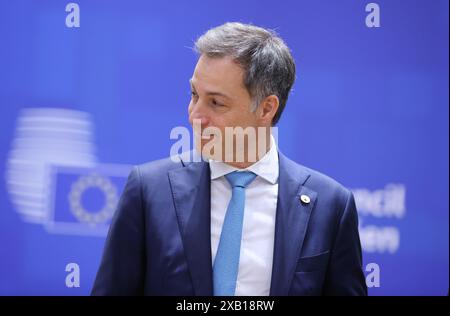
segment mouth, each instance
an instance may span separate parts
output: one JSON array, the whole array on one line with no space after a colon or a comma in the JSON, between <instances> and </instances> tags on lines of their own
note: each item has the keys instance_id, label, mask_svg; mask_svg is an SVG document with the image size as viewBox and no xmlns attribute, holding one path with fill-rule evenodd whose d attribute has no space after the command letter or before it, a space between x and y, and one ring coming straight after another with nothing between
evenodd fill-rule
<instances>
[{"instance_id":1,"label":"mouth","mask_svg":"<svg viewBox=\"0 0 450 316\"><path fill-rule=\"evenodd\" d=\"M195 132L194 131L194 135L195 139L207 140L211 140L213 136L214 135L202 135L201 133Z\"/></svg>"}]
</instances>

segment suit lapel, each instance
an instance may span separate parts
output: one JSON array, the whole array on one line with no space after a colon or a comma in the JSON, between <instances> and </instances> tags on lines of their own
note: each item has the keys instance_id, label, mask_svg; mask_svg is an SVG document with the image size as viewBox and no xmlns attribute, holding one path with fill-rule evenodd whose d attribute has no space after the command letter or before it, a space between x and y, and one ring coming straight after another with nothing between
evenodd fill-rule
<instances>
[{"instance_id":1,"label":"suit lapel","mask_svg":"<svg viewBox=\"0 0 450 316\"><path fill-rule=\"evenodd\" d=\"M308 171L285 157L279 152L279 178L277 210L276 214L275 235L272 275L270 295L280 296L287 295L291 284L304 240L311 212L314 206L317 194L303 185L309 177ZM304 194L310 198L310 203L306 204L300 201L300 196Z\"/></svg>"},{"instance_id":2,"label":"suit lapel","mask_svg":"<svg viewBox=\"0 0 450 316\"><path fill-rule=\"evenodd\" d=\"M208 163L203 162L189 163L184 167L169 171L169 177L178 221L182 237L184 251L186 255L195 294L195 295L208 296L213 294L212 285L212 269L211 248L210 225L210 172Z\"/></svg>"},{"instance_id":3,"label":"suit lapel","mask_svg":"<svg viewBox=\"0 0 450 316\"><path fill-rule=\"evenodd\" d=\"M195 295L208 296L213 296L210 221L210 172L208 162L187 163L182 162L185 167L168 171L176 211L184 248L193 284ZM318 194L304 185L310 174L303 168L279 153L279 181L275 231L275 238L271 286L270 295L280 296L288 294L305 236L311 212ZM305 204L300 201L301 194L309 195L310 203Z\"/></svg>"}]
</instances>

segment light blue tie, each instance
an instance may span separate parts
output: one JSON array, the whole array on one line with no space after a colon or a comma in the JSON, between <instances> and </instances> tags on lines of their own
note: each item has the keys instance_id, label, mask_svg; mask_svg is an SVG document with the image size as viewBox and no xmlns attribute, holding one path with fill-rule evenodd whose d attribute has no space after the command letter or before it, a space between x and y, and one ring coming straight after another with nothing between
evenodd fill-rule
<instances>
[{"instance_id":1,"label":"light blue tie","mask_svg":"<svg viewBox=\"0 0 450 316\"><path fill-rule=\"evenodd\" d=\"M219 245L217 251L213 268L214 296L233 296L235 293L236 283L239 265L240 249L245 201L245 188L255 179L256 175L255 173L244 171L241 172L235 171L225 176L232 188L232 196L228 206L222 228Z\"/></svg>"}]
</instances>

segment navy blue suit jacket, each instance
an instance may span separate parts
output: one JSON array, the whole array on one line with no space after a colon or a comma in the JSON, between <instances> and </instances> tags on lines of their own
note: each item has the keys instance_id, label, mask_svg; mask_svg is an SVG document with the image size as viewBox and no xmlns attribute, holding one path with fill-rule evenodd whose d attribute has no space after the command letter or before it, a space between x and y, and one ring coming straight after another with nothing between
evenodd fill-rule
<instances>
[{"instance_id":1,"label":"navy blue suit jacket","mask_svg":"<svg viewBox=\"0 0 450 316\"><path fill-rule=\"evenodd\" d=\"M167 159L152 162L133 168L111 224L102 259L92 291L92 295L213 295L210 225L210 170L207 162L186 162L181 156L178 162ZM357 212L351 192L327 176L295 163L279 153L279 189L276 216L273 267L270 295L367 295L367 290L363 272ZM306 204L299 201L302 194L310 196L310 203Z\"/></svg>"}]
</instances>

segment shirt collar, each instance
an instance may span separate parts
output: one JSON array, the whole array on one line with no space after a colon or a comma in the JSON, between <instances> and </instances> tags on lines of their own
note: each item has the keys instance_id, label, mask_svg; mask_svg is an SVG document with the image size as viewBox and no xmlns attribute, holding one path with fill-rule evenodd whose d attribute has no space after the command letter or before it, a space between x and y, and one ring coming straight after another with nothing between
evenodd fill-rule
<instances>
[{"instance_id":1,"label":"shirt collar","mask_svg":"<svg viewBox=\"0 0 450 316\"><path fill-rule=\"evenodd\" d=\"M211 180L214 180L218 178L234 171L250 171L254 173L272 184L277 183L278 179L279 171L278 152L276 143L274 138L271 134L271 143L270 150L258 161L248 167L244 169L240 169L227 164L221 161L209 160L209 164L211 173Z\"/></svg>"}]
</instances>

